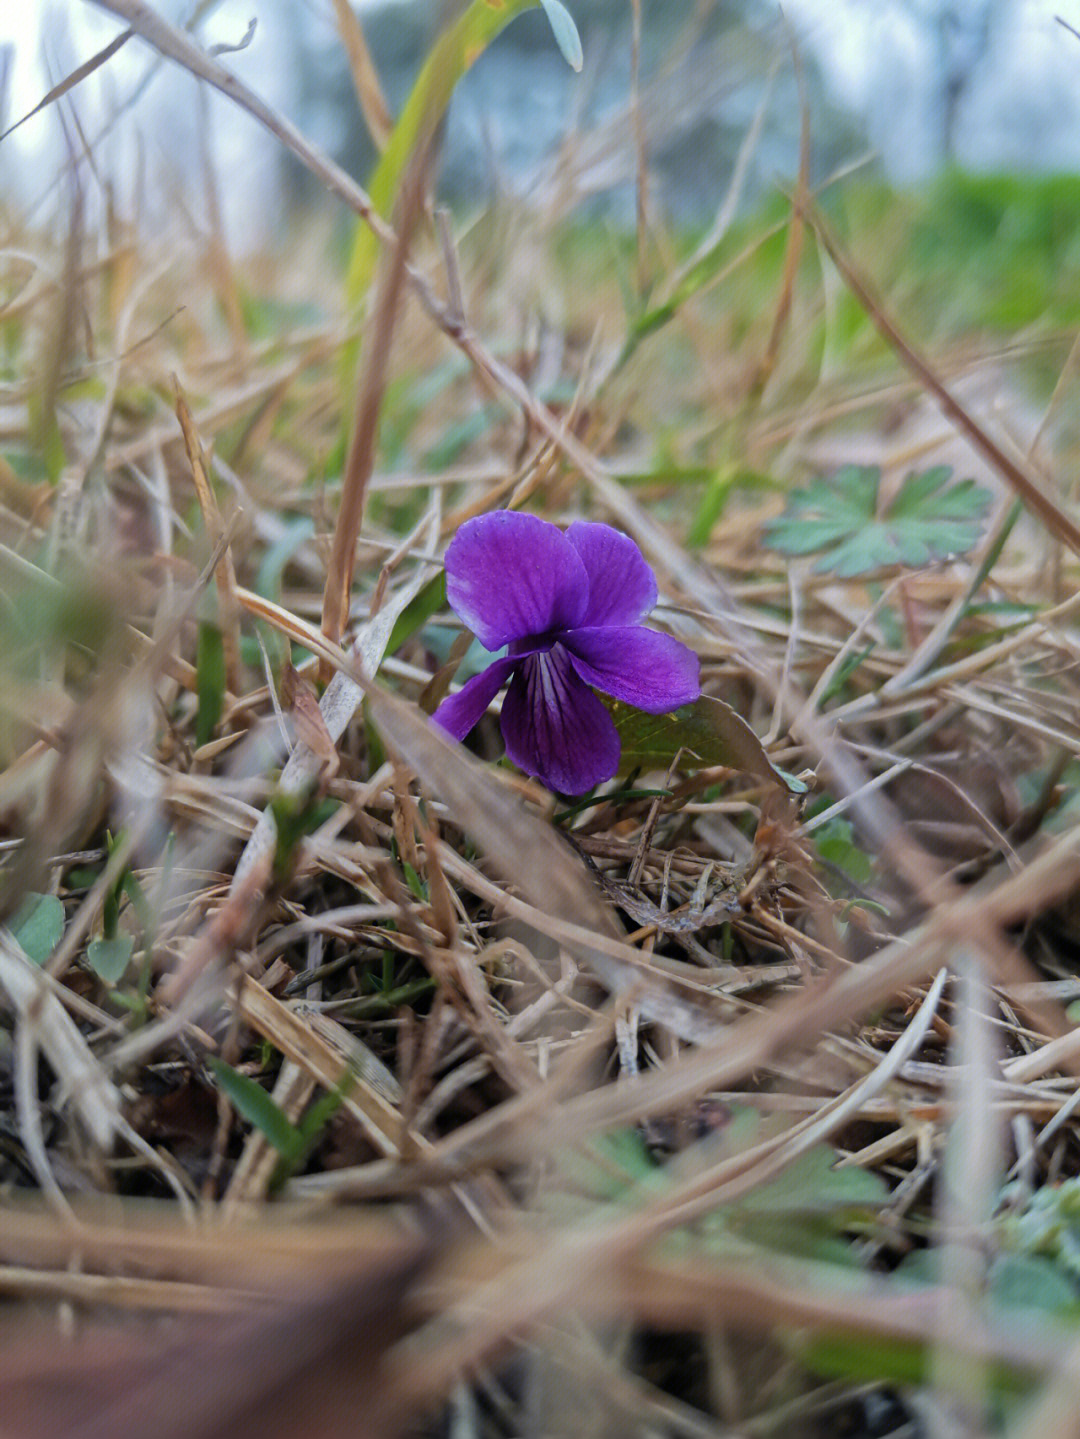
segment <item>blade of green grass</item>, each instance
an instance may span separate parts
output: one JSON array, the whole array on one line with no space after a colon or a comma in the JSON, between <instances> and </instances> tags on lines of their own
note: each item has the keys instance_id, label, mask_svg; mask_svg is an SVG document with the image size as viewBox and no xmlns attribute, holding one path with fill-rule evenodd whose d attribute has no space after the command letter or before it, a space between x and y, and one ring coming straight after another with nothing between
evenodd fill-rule
<instances>
[{"instance_id":1,"label":"blade of green grass","mask_svg":"<svg viewBox=\"0 0 1080 1439\"><path fill-rule=\"evenodd\" d=\"M508 0L498 5L489 0L473 0L466 11L438 38L422 68L371 178L369 193L374 209L385 218L389 218L409 158L433 134L446 111L459 80L507 24L521 12L534 6L538 0ZM369 288L374 272L380 244L368 225L358 223L347 274L346 295L349 306L355 307Z\"/></svg>"},{"instance_id":2,"label":"blade of green grass","mask_svg":"<svg viewBox=\"0 0 1080 1439\"><path fill-rule=\"evenodd\" d=\"M271 1096L254 1080L214 1056L208 1056L208 1062L220 1087L239 1114L263 1133L266 1138L283 1156L290 1157L299 1151L304 1141L302 1133L287 1117Z\"/></svg>"}]
</instances>

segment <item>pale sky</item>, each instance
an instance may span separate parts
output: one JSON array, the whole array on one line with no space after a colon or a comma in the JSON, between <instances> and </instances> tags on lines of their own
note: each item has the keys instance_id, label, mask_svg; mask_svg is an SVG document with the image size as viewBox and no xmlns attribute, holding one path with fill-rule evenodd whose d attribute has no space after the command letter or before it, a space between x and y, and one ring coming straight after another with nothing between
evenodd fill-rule
<instances>
[{"instance_id":1,"label":"pale sky","mask_svg":"<svg viewBox=\"0 0 1080 1439\"><path fill-rule=\"evenodd\" d=\"M935 0L785 0L785 9L806 48L815 52L840 101L865 116L871 142L879 148L891 174L901 180L918 178L934 157L937 67L928 30L911 17L931 11ZM957 159L972 165L1080 170L1080 42L1055 22L1057 11L1080 29L1080 0L995 0L1006 23L967 100ZM8 65L7 125L31 110L52 84L119 34L121 23L88 0L0 0L0 44L14 49L14 63ZM167 64L156 76L134 124L125 116L105 141L101 152L112 174L124 181L144 172L167 181L197 173L202 97L189 77ZM293 112L287 17L331 38L335 30L330 0L220 0L200 26L200 38L208 45L236 46L254 18L257 23L251 44L223 60L242 80L274 106ZM243 176L246 186L226 190L227 224L244 223L243 210L253 195L266 197L276 156L274 144L251 120L218 96L209 99L209 128L220 173ZM0 144L0 178L23 199L48 182L64 150L55 107L50 107ZM135 38L72 94L80 120L91 137L153 64L153 51ZM161 12L173 19L190 14L196 0L152 0ZM773 12L775 0L759 0ZM358 0L362 10L377 0Z\"/></svg>"},{"instance_id":2,"label":"pale sky","mask_svg":"<svg viewBox=\"0 0 1080 1439\"><path fill-rule=\"evenodd\" d=\"M138 105L138 124L122 119L94 149L120 190L138 184L145 173L162 179L163 192L198 173L201 98L207 101L216 162L221 173L241 173L253 192L265 192L274 172L277 144L235 106L193 80L169 61L158 68L149 93ZM5 121L9 126L32 110L52 85L103 48L125 28L120 21L87 0L0 0L0 45L13 47ZM271 104L287 107L290 79L281 58L280 29L274 22L280 5L302 6L314 23L333 14L325 0L221 0L198 28L203 44L234 47L242 43L252 18L258 22L248 47L222 57L227 67ZM55 104L31 118L0 145L0 174L27 206L46 196L65 149ZM94 140L120 103L128 99L156 62L153 49L136 37L70 93L84 132ZM250 193L243 196L226 187L223 197L228 231L249 229ZM174 21L191 14L194 0L152 0L159 12Z\"/></svg>"}]
</instances>

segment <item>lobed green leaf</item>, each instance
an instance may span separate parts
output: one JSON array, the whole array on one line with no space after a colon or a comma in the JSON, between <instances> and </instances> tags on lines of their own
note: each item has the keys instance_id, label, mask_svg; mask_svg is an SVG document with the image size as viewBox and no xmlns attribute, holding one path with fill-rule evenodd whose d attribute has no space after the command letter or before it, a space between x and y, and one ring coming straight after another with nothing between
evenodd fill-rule
<instances>
[{"instance_id":1,"label":"lobed green leaf","mask_svg":"<svg viewBox=\"0 0 1080 1439\"><path fill-rule=\"evenodd\" d=\"M884 511L880 505L881 468L850 465L790 495L784 513L765 527L764 544L789 556L821 553L814 571L849 578L894 565L918 567L968 551L977 543L992 500L990 494L970 479L951 484L952 469L943 465L908 475Z\"/></svg>"}]
</instances>

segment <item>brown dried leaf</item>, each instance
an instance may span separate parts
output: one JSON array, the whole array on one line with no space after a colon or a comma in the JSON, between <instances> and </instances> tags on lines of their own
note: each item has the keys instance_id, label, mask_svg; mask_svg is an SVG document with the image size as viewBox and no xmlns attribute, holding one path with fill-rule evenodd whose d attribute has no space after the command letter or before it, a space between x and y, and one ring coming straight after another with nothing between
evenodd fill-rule
<instances>
[{"instance_id":1,"label":"brown dried leaf","mask_svg":"<svg viewBox=\"0 0 1080 1439\"><path fill-rule=\"evenodd\" d=\"M281 694L282 703L293 715L297 738L311 750L314 755L326 765L329 775L336 773L340 763L339 756L323 715L313 686L300 677L290 662L286 662L282 673Z\"/></svg>"}]
</instances>

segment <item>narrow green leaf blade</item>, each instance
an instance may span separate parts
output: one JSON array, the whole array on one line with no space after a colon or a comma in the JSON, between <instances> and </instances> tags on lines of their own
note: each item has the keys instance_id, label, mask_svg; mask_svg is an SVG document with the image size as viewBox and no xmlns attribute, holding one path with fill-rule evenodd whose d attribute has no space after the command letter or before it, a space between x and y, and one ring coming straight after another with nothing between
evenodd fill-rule
<instances>
[{"instance_id":1,"label":"narrow green leaf blade","mask_svg":"<svg viewBox=\"0 0 1080 1439\"><path fill-rule=\"evenodd\" d=\"M431 137L446 111L459 80L504 27L520 12L534 5L537 0L502 0L502 4L487 0L473 0L465 12L439 37L422 67L367 188L374 208L384 219L389 217L410 156ZM354 307L367 291L374 274L379 244L367 223L359 222L347 274L346 294L349 305Z\"/></svg>"},{"instance_id":2,"label":"narrow green leaf blade","mask_svg":"<svg viewBox=\"0 0 1080 1439\"><path fill-rule=\"evenodd\" d=\"M305 1141L302 1133L287 1117L269 1094L254 1080L236 1070L215 1056L210 1056L208 1061L221 1088L240 1115L263 1133L268 1141L283 1155L290 1157L299 1151Z\"/></svg>"},{"instance_id":3,"label":"narrow green leaf blade","mask_svg":"<svg viewBox=\"0 0 1080 1439\"><path fill-rule=\"evenodd\" d=\"M394 625L386 649L387 654L393 654L435 614L446 606L446 581L445 572L440 570L419 592L403 610Z\"/></svg>"},{"instance_id":4,"label":"narrow green leaf blade","mask_svg":"<svg viewBox=\"0 0 1080 1439\"><path fill-rule=\"evenodd\" d=\"M218 625L205 621L199 623L196 661L197 675L198 709L196 720L196 743L200 746L209 741L223 712L226 677L223 637Z\"/></svg>"},{"instance_id":5,"label":"narrow green leaf blade","mask_svg":"<svg viewBox=\"0 0 1080 1439\"><path fill-rule=\"evenodd\" d=\"M564 4L559 0L540 0L560 50L570 67L576 72L580 72L583 65L583 53L581 41L575 22Z\"/></svg>"}]
</instances>

